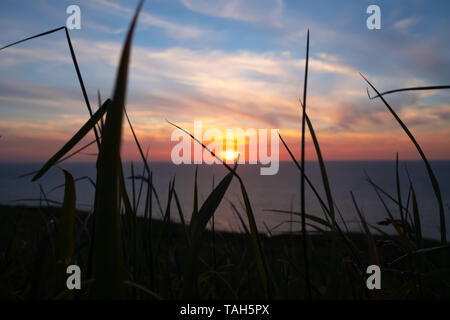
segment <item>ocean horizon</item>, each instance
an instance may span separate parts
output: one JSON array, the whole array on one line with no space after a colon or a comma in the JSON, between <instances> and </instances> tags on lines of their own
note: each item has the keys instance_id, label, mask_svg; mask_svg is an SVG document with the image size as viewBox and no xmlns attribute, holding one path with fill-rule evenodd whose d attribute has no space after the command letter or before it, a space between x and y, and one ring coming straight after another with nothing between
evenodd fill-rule
<instances>
[{"instance_id":1,"label":"ocean horizon","mask_svg":"<svg viewBox=\"0 0 450 320\"><path fill-rule=\"evenodd\" d=\"M383 160L352 160L350 161L327 161L326 166L335 203L341 213L347 227L352 231L360 231L359 219L351 198L350 192L354 193L359 207L363 212L368 222L373 225L387 218L385 210L374 189L368 181L366 174L380 187L397 199L395 169L395 161ZM288 214L271 212L270 210L300 211L300 172L292 162L282 161L277 174L272 176L260 176L259 171L260 165L242 164L237 169L247 189L259 231L273 234L291 230L300 231L299 217ZM46 205L45 197L55 206L62 201L64 190L61 186L64 182L63 173L57 168L50 169L42 178L35 182L31 182L31 176L19 177L39 169L44 163L34 162L32 163L0 163L0 203L10 205ZM408 173L416 193L424 237L439 238L439 213L436 199L423 162L416 160L399 161L399 171L402 202L406 206L409 190ZM161 203L162 210L166 210L169 183L175 176L175 189L179 198L184 218L189 221L193 207L194 178L196 165L177 165L167 162L151 162L150 167L153 172L153 182ZM76 181L77 209L90 211L93 205L94 195L94 187L87 177L95 181L95 162L68 162L60 165L71 173L75 179L83 179ZM215 214L215 228L228 231L241 232L242 228L237 217L231 208L231 202L238 209L245 221L245 212L238 182L234 180L217 210ZM209 165L203 164L198 166L199 205L201 205L213 188L228 172L222 165ZM446 212L450 202L450 160L435 160L430 162L440 186ZM325 199L319 167L316 161L306 161L306 172L321 196ZM324 213L311 189L306 187L306 213L324 218ZM132 201L131 161L123 164L129 196ZM399 218L399 206L387 197L382 197L395 218ZM161 211L156 201L153 201L153 218L161 219ZM142 190L137 213L142 214L144 207L145 190ZM179 221L176 203L172 201L171 218L175 221ZM143 172L142 163L133 163L135 176L140 176ZM139 197L140 180L135 180L136 203ZM393 226L378 226L385 232L394 233ZM338 217L339 224L345 228L343 221ZM450 225L447 218L447 230Z\"/></svg>"}]
</instances>

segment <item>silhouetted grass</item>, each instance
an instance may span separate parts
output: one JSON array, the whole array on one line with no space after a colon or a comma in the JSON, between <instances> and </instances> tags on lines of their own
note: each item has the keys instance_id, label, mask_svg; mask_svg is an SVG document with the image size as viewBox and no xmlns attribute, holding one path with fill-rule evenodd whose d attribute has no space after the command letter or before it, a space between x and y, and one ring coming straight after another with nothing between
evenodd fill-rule
<instances>
[{"instance_id":1,"label":"silhouetted grass","mask_svg":"<svg viewBox=\"0 0 450 320\"><path fill-rule=\"evenodd\" d=\"M185 216L176 190L175 177L168 182L168 198L163 204L153 184L153 173L125 108L125 102L131 43L142 1L141 1L130 26L123 48L112 98L103 101L98 93L99 109L92 113L67 29L63 27L16 42L1 49L60 30L65 29L72 58L89 112L90 117L68 142L34 174L33 181L43 176L47 171L96 142L99 146L96 181L90 180L96 194L92 212L80 212L75 209L76 193L73 176L63 169L65 183L57 188L64 188L64 198L60 208L49 206L56 204L41 187L40 206L32 208L1 206L0 241L0 297L6 299L152 299L280 299L380 299L450 298L450 264L445 258L450 248L446 243L445 213L438 182L424 153L412 134L383 96L401 91L445 89L449 86L420 87L392 90L381 94L367 81L411 140L422 157L439 206L441 242L425 239L422 234L418 198L413 184L410 179L407 202L403 202L397 155L395 176L396 196L391 195L367 177L386 213L386 219L375 226L368 223L352 191L351 196L362 227L362 233L349 232L344 221L337 222L336 213L342 216L336 205L319 141L306 109L309 49L309 30L307 37L301 125L301 158L299 164L280 134L280 138L299 171L301 186L301 211L270 209L273 214L289 214L291 227L293 216L300 216L301 232L276 234L266 226L266 234L259 231L249 195L236 166L229 166L191 134L173 123L169 123L182 130L220 161L229 171L212 190L203 203L199 201L197 168L192 192L194 205L190 219ZM245 216L231 200L230 207L243 232L237 233L219 231L214 228L214 215L234 178L238 180ZM136 176L134 164L131 165L131 196L126 188L120 152L124 114L143 163L142 175ZM325 200L305 173L305 151L306 125L311 136L318 160ZM65 288L64 268L71 264L78 264L82 271L82 290L70 291ZM366 266L378 264L382 270L382 290L371 292L366 287ZM309 191L307 184L324 211L323 218L308 212L305 204ZM71 151L93 129L96 139L88 144ZM393 226L397 234L391 235L381 229L386 225ZM386 201L395 202L399 214L390 209ZM138 214L141 198L145 203L142 216ZM155 219L154 206L160 211L161 219ZM172 222L176 213L181 223ZM171 211L174 202L177 213Z\"/></svg>"}]
</instances>

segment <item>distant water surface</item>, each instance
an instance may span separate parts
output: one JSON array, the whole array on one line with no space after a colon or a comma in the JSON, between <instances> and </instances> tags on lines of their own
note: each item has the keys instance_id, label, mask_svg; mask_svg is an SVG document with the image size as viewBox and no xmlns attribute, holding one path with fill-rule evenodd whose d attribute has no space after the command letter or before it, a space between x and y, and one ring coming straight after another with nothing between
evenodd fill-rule
<instances>
[{"instance_id":1,"label":"distant water surface","mask_svg":"<svg viewBox=\"0 0 450 320\"><path fill-rule=\"evenodd\" d=\"M374 223L387 218L386 213L374 190L367 181L365 172L383 189L396 198L395 171L395 161L342 161L326 163L334 199L350 229L359 230L357 215L350 196L350 190L354 193L359 206L363 211L369 223ZM267 209L277 209L299 211L300 205L300 172L291 162L281 162L278 174L273 176L261 176L259 165L241 165L238 169L248 191L259 229L266 232L268 227L274 233L283 231L300 229L299 218L285 214L268 212ZM60 170L53 168L37 182L30 182L31 177L17 178L21 175L39 169L42 164L36 163L17 164L3 163L0 167L0 204L15 204L40 205L40 183L49 200L61 202L63 197L63 188L51 190L64 182L64 176ZM424 236L439 238L439 215L437 203L423 163L419 161L405 161L400 163L401 194L403 202L406 203L409 188L408 171L416 191ZM180 199L184 215L188 221L193 209L193 200L195 165L183 165L177 166L170 163L152 163L151 168L154 173L153 180L161 201L162 209L166 208L170 178L176 177L176 191ZM216 228L237 231L241 230L239 221L231 209L230 200L240 210L242 217L246 219L239 184L234 180L224 199L217 210L215 220ZM217 184L228 171L220 165L200 165L198 171L199 192L201 204L212 189L213 183ZM447 216L447 230L450 229L449 217L450 191L450 161L433 161L431 164L439 182ZM78 209L91 210L94 197L94 188L86 178L76 183ZM62 166L71 172L74 178L89 177L95 181L95 165L91 163L67 163ZM316 162L308 162L306 166L307 173L325 201L320 172ZM317 200L308 187L306 209L308 213L323 217L323 212ZM399 217L399 207L389 199L384 198L394 216ZM153 216L159 218L161 214L154 200L153 207ZM172 203L172 216L174 220L179 220L175 203ZM130 163L125 163L124 168L126 178L131 175ZM142 165L134 164L135 176L142 173ZM131 180L127 178L127 186L131 196ZM386 232L393 232L392 227L383 227ZM141 213L145 209L142 200L139 209ZM136 181L136 194L141 185ZM145 198L143 191L141 200Z\"/></svg>"}]
</instances>

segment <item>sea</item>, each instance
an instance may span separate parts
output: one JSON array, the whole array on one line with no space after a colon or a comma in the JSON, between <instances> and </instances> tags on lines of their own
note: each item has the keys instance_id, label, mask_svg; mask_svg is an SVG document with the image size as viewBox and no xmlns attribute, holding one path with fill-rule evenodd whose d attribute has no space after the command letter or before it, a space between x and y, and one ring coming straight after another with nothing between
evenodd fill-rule
<instances>
[{"instance_id":1,"label":"sea","mask_svg":"<svg viewBox=\"0 0 450 320\"><path fill-rule=\"evenodd\" d=\"M376 225L388 217L383 203L370 183L368 177L388 194L397 200L396 173L396 161L331 161L326 163L328 175L334 201L342 216L338 221L342 227L354 231L361 231L361 224L351 197L352 192L360 209L368 222L391 234L396 233L392 226ZM267 176L260 175L260 165L243 164L236 169L243 181L249 196L259 231L269 234L301 230L300 216L274 211L276 210L300 212L300 170L291 162L281 162L277 175ZM38 170L43 163L0 163L0 203L11 205L46 205L46 199L54 205L62 202L64 193L64 174L59 168L51 168L39 181L31 182L31 176L22 175ZM410 178L415 190L421 221L423 236L431 238L439 238L439 207L424 164L420 161L400 161L398 167L402 202L406 207L410 186ZM162 211L154 200L153 203L152 216L160 220L167 206L170 181L175 178L175 188L185 220L189 222L193 210L194 188L196 165L164 163L150 163L153 174L153 182L159 197ZM242 225L237 215L232 209L233 204L245 222L247 218L244 203L238 181L234 178L214 216L215 229L239 232L243 231ZM76 180L76 190L77 206L80 210L92 211L95 189L88 177L95 181L95 163L68 163L60 165L71 173ZM221 165L204 165L198 165L199 207L228 171ZM439 183L446 214L446 228L450 230L450 161L431 161L431 166ZM305 167L306 173L321 196L326 201L320 169L317 163L307 161ZM317 199L309 187L306 186L306 213L324 218L324 213ZM144 212L145 188L141 191L140 180L134 179L134 192L139 214ZM128 192L133 202L133 184L130 161L123 164ZM399 219L399 206L385 194L381 192L381 197L394 217ZM175 201L171 203L171 218L175 221L181 221ZM133 163L134 176L142 176L144 168L141 163Z\"/></svg>"}]
</instances>

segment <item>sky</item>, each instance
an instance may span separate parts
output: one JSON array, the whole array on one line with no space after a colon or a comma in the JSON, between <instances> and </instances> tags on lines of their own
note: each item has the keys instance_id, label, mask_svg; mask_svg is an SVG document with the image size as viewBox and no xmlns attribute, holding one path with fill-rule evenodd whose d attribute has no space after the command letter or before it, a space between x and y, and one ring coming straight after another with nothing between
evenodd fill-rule
<instances>
[{"instance_id":1,"label":"sky","mask_svg":"<svg viewBox=\"0 0 450 320\"><path fill-rule=\"evenodd\" d=\"M228 128L278 129L296 155L300 156L301 111L299 101L302 96L305 66L306 34L310 29L310 62L307 97L307 109L326 160L393 160L398 151L400 159L419 159L419 154L380 99L368 100L365 84L359 73L363 74L381 91L405 87L450 84L450 2L433 0L364 1L216 0L147 0L140 16L133 44L127 100L127 109L143 148L148 149L150 161L170 161L171 150L176 143L171 141L172 128L165 119L193 131L194 121L202 121L204 129L213 128L224 131ZM64 32L62 31L0 51L0 162L26 162L45 161L65 143L89 117L71 60ZM76 3L81 9L81 29L69 31L92 106L97 106L97 90L105 100L112 94L116 70L123 40L138 1L89 0L83 1L41 1L1 0L0 5L0 47L29 36L65 25L68 15L65 8ZM400 93L385 97L411 130L430 159L450 159L450 90ZM366 26L367 6L377 4L381 10L381 30L369 30ZM125 127L122 155L125 160L140 159L130 131ZM96 146L92 146L72 160L77 161L93 161ZM315 151L308 136L306 159L315 159ZM280 160L289 160L289 155L280 147ZM94 139L92 132L80 146Z\"/></svg>"}]
</instances>

